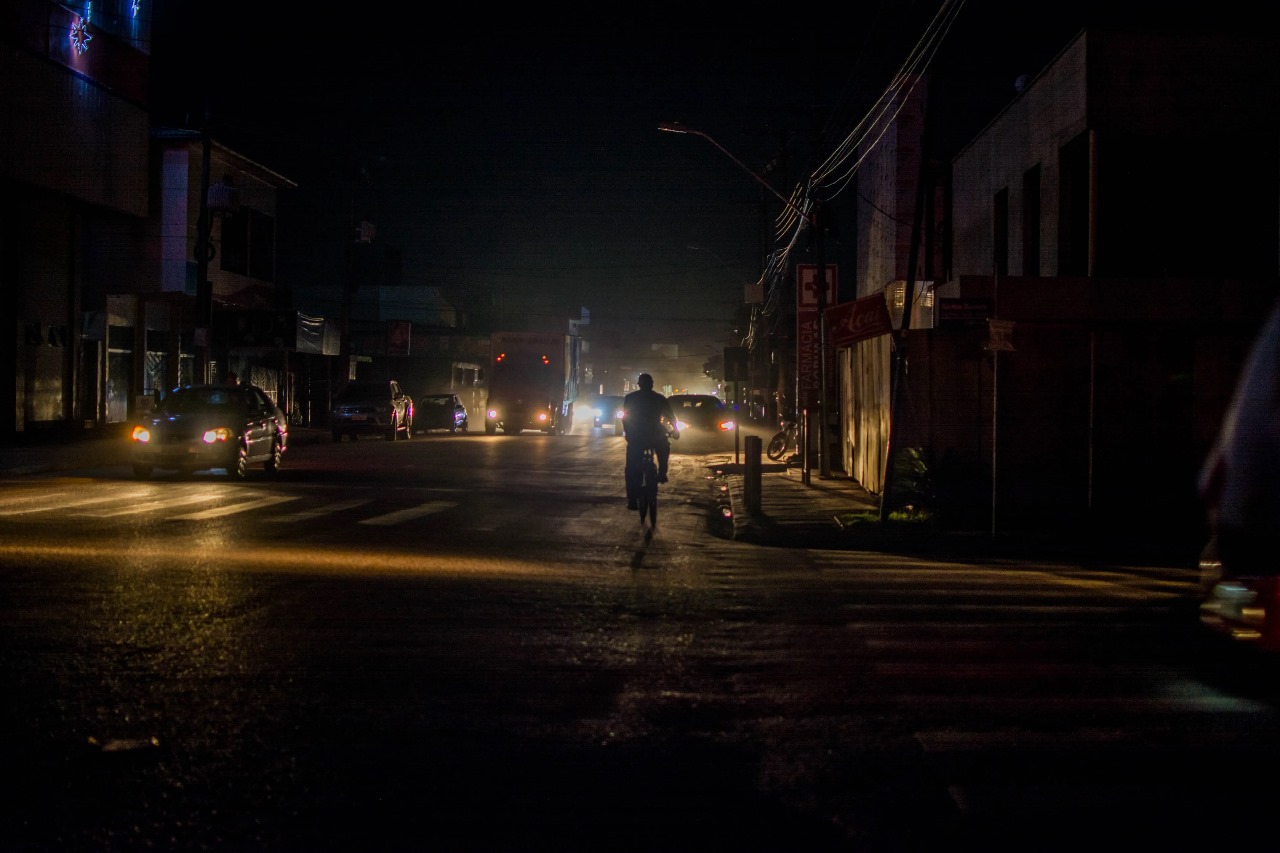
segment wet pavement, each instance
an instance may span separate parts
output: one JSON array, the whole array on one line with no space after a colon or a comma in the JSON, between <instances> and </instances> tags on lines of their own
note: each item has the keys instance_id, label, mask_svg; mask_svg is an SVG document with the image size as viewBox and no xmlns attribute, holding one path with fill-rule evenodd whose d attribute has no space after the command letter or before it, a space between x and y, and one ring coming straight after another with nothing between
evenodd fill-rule
<instances>
[{"instance_id":1,"label":"wet pavement","mask_svg":"<svg viewBox=\"0 0 1280 853\"><path fill-rule=\"evenodd\" d=\"M880 521L880 497L867 491L857 480L837 471L823 478L815 467L806 472L799 464L783 464L761 459L758 509L747 507L744 462L708 455L707 468L715 492L712 527L717 534L738 541L770 547L883 551L955 559L1057 559L1091 563L1104 562L1193 567L1196 556L1166 543L1108 535L1103 538L1078 531L1015 534L945 528L930 521ZM19 442L0 447L0 477L126 464L124 425L23 435ZM328 430L293 427L289 439L293 445L330 440Z\"/></svg>"}]
</instances>

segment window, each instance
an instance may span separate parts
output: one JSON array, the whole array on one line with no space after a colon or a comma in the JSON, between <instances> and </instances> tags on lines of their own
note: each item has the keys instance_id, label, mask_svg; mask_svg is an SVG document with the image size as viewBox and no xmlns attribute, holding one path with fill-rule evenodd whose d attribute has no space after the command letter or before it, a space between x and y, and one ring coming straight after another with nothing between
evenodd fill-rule
<instances>
[{"instance_id":1,"label":"window","mask_svg":"<svg viewBox=\"0 0 1280 853\"><path fill-rule=\"evenodd\" d=\"M1060 167L1058 257L1058 274L1066 276L1083 276L1089 274L1089 156L1087 132L1078 136L1061 148L1059 153Z\"/></svg>"},{"instance_id":2,"label":"window","mask_svg":"<svg viewBox=\"0 0 1280 853\"><path fill-rule=\"evenodd\" d=\"M1040 191L1041 170L1038 164L1025 172L1023 176L1022 237L1022 275L1027 276L1040 276L1040 227L1041 221L1040 206L1041 202Z\"/></svg>"},{"instance_id":3,"label":"window","mask_svg":"<svg viewBox=\"0 0 1280 853\"><path fill-rule=\"evenodd\" d=\"M996 275L1003 276L1008 276L1009 232L1009 193L1007 187L996 193L994 201L993 224L993 270Z\"/></svg>"},{"instance_id":4,"label":"window","mask_svg":"<svg viewBox=\"0 0 1280 853\"><path fill-rule=\"evenodd\" d=\"M222 270L269 282L274 280L274 260L275 234L274 217L245 207L236 212L225 216L222 221L222 240L220 251Z\"/></svg>"}]
</instances>

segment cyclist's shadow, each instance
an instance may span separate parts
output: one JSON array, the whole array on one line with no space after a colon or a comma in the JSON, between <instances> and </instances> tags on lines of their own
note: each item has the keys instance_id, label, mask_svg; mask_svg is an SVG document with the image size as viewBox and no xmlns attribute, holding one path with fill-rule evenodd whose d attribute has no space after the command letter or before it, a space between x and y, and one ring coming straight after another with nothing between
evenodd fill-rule
<instances>
[{"instance_id":1,"label":"cyclist's shadow","mask_svg":"<svg viewBox=\"0 0 1280 853\"><path fill-rule=\"evenodd\" d=\"M655 536L656 528L646 523L641 525L641 541L637 548L633 553L631 560L631 568L635 570L646 568L645 562L646 558L650 553L649 547L653 541Z\"/></svg>"}]
</instances>

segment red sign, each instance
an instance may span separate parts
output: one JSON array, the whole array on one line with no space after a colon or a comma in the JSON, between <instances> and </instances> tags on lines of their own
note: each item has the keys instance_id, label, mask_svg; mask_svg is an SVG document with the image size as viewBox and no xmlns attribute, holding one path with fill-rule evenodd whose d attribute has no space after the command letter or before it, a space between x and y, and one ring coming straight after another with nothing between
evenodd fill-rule
<instances>
[{"instance_id":1,"label":"red sign","mask_svg":"<svg viewBox=\"0 0 1280 853\"><path fill-rule=\"evenodd\" d=\"M797 264L797 333L796 338L797 402L800 409L817 410L821 395L822 376L820 366L821 343L819 321L819 295L816 264ZM837 271L835 265L824 265L825 293L825 308L828 310L837 303ZM829 368L833 365L832 352L828 346L826 353ZM831 377L831 369L827 370L827 377Z\"/></svg>"},{"instance_id":2,"label":"red sign","mask_svg":"<svg viewBox=\"0 0 1280 853\"><path fill-rule=\"evenodd\" d=\"M857 342L892 332L892 326L884 294L874 294L850 302L837 305L827 310L824 315L828 331L828 344L833 347L847 347Z\"/></svg>"}]
</instances>

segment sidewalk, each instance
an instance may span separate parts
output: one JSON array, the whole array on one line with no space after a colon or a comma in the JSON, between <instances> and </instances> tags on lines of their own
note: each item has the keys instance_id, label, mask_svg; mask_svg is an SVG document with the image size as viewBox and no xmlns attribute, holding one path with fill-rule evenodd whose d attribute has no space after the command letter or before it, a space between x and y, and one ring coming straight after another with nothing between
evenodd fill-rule
<instances>
[{"instance_id":1,"label":"sidewalk","mask_svg":"<svg viewBox=\"0 0 1280 853\"><path fill-rule=\"evenodd\" d=\"M823 479L814 468L806 485L801 467L766 462L762 465L759 511L746 511L744 489L744 464L729 462L708 465L717 486L726 493L723 503L731 518L715 531L726 538L765 546L869 551L960 560L1004 559L1057 560L1086 564L1099 562L1195 569L1197 555L1173 543L1086 531L1001 533L995 536L989 531L951 529L929 522L879 521L880 499L855 480L838 471Z\"/></svg>"}]
</instances>

